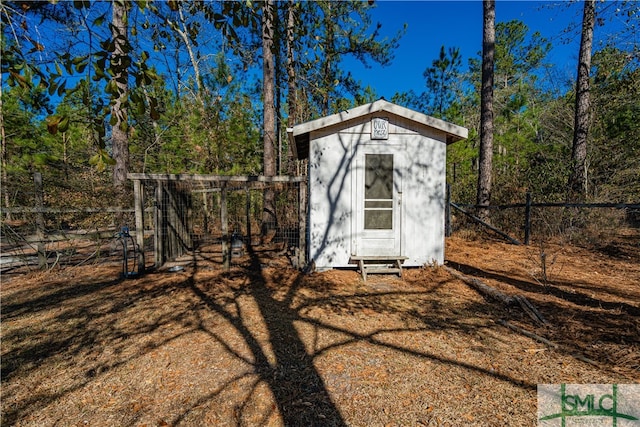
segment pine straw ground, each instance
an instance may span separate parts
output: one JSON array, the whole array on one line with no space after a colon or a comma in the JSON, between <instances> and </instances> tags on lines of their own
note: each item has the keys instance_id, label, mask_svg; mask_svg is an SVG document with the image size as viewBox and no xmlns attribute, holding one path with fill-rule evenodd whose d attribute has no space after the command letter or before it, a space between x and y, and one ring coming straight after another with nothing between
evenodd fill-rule
<instances>
[{"instance_id":1,"label":"pine straw ground","mask_svg":"<svg viewBox=\"0 0 640 427\"><path fill-rule=\"evenodd\" d=\"M171 425L324 426L535 425L537 383L627 383L640 381L640 259L637 252L608 255L574 247L547 245L547 287L541 277L540 246L518 247L501 243L450 238L447 243L448 264L509 294L524 294L550 322L549 327L537 327L517 309L486 300L442 268L407 269L404 280L374 275L365 284L355 271L334 271L304 275L288 267L287 259L262 250L238 259L230 272L222 272L212 254L200 253L183 272L156 271L135 279L121 280L118 264L87 266L2 278L2 424L22 426L162 426ZM560 344L559 349L550 348L496 323L501 318Z\"/></svg>"}]
</instances>

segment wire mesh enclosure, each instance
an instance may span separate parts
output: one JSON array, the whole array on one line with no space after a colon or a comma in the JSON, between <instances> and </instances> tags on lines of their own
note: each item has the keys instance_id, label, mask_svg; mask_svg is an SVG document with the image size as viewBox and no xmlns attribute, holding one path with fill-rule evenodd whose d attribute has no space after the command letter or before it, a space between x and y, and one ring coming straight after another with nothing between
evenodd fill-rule
<instances>
[{"instance_id":1,"label":"wire mesh enclosure","mask_svg":"<svg viewBox=\"0 0 640 427\"><path fill-rule=\"evenodd\" d=\"M121 224L134 226L134 211L129 200L119 199L112 190L111 179L69 176L69 179L25 171L21 173L14 171L9 180L2 183L2 194L12 194L10 206L1 208L2 218L0 222L0 274L20 274L27 271L102 262L120 261L122 255L122 246L120 242Z\"/></svg>"},{"instance_id":2,"label":"wire mesh enclosure","mask_svg":"<svg viewBox=\"0 0 640 427\"><path fill-rule=\"evenodd\" d=\"M283 250L290 250L296 257L296 265L304 265L306 217L306 185L304 177L225 176L201 175L128 174L134 185L136 220L136 230L143 230L148 219L144 212L152 207L154 263L158 267L190 251L205 251L209 253L219 253L224 267L228 268L232 257L239 256L256 245L275 244ZM144 247L143 233L137 233L139 246ZM139 265L145 266L144 259L139 259Z\"/></svg>"}]
</instances>

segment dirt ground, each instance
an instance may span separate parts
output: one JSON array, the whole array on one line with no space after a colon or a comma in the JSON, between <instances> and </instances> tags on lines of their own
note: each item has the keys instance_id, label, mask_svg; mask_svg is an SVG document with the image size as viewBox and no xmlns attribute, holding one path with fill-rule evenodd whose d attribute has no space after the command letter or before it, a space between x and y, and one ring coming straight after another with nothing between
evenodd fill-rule
<instances>
[{"instance_id":1,"label":"dirt ground","mask_svg":"<svg viewBox=\"0 0 640 427\"><path fill-rule=\"evenodd\" d=\"M332 271L305 275L289 267L287 258L263 249L234 260L232 271L221 272L219 254L203 252L186 261L183 272L155 271L134 279L119 278L119 264L84 265L39 273L2 276L2 296L2 426L172 426L176 425L257 426L425 426L435 425L521 426L536 425L536 385L540 383L636 383L640 381L640 248L634 235L624 250L591 250L565 245L514 246L496 241L466 240L454 237L447 240L447 265L510 295L523 294L550 323L539 327L521 309L486 299L440 266L405 270L404 280L391 276L371 276L366 283L355 271ZM539 342L498 323L501 319L556 343L557 348Z\"/></svg>"}]
</instances>

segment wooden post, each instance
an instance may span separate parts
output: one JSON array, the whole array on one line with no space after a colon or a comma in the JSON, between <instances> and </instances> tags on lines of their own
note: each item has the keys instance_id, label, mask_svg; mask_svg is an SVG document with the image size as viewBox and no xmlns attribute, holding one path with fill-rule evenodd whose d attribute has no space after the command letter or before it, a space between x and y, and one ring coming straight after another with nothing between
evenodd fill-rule
<instances>
[{"instance_id":1,"label":"wooden post","mask_svg":"<svg viewBox=\"0 0 640 427\"><path fill-rule=\"evenodd\" d=\"M230 250L228 230L227 200L227 189L223 186L221 193L221 221L222 243L222 247L223 269L227 272L230 268Z\"/></svg>"},{"instance_id":2,"label":"wooden post","mask_svg":"<svg viewBox=\"0 0 640 427\"><path fill-rule=\"evenodd\" d=\"M298 263L299 268L303 269L306 264L306 260L307 244L306 240L307 234L306 235L307 221L307 183L303 181L298 183L299 193L299 211L298 215L299 219L299 240Z\"/></svg>"},{"instance_id":3,"label":"wooden post","mask_svg":"<svg viewBox=\"0 0 640 427\"><path fill-rule=\"evenodd\" d=\"M531 222L531 193L527 191L526 196L525 214L524 237L524 244L528 246L530 242Z\"/></svg>"},{"instance_id":4,"label":"wooden post","mask_svg":"<svg viewBox=\"0 0 640 427\"><path fill-rule=\"evenodd\" d=\"M170 237L170 258L174 259L182 255L194 247L188 223L189 211L189 202L188 198L184 192L179 190L175 184L171 183L167 192L169 200L168 205L169 220L168 233Z\"/></svg>"},{"instance_id":5,"label":"wooden post","mask_svg":"<svg viewBox=\"0 0 640 427\"><path fill-rule=\"evenodd\" d=\"M144 208L145 204L144 195L144 185L141 180L136 179L134 182L134 200L135 216L136 238L136 243L138 247L137 258L138 274L144 273L145 268L144 245Z\"/></svg>"},{"instance_id":6,"label":"wooden post","mask_svg":"<svg viewBox=\"0 0 640 427\"><path fill-rule=\"evenodd\" d=\"M189 250L193 250L195 249L189 224L190 214L190 201L189 196L184 192L179 193L180 207L180 212L179 216L180 224L180 237L182 248L183 253Z\"/></svg>"},{"instance_id":7,"label":"wooden post","mask_svg":"<svg viewBox=\"0 0 640 427\"><path fill-rule=\"evenodd\" d=\"M245 208L246 220L246 240L245 245L248 251L249 249L250 251L252 235L251 224L251 195L250 191L249 186L245 186L246 196L246 204Z\"/></svg>"},{"instance_id":8,"label":"wooden post","mask_svg":"<svg viewBox=\"0 0 640 427\"><path fill-rule=\"evenodd\" d=\"M47 259L45 247L45 233L44 208L43 183L41 172L34 172L34 202L36 210L36 217L35 221L36 225L37 245L38 261L40 269L45 269L47 265Z\"/></svg>"},{"instance_id":9,"label":"wooden post","mask_svg":"<svg viewBox=\"0 0 640 427\"><path fill-rule=\"evenodd\" d=\"M175 191L175 185L172 181L166 184L166 193L167 203L165 207L167 210L167 222L168 258L172 260L179 256L177 229L178 216L177 215L177 203Z\"/></svg>"},{"instance_id":10,"label":"wooden post","mask_svg":"<svg viewBox=\"0 0 640 427\"><path fill-rule=\"evenodd\" d=\"M164 243L166 226L164 219L165 212L163 196L164 196L163 182L158 180L156 181L155 198L155 207L154 212L155 216L154 233L154 255L155 267L158 268L164 264L165 260L165 254L164 250L165 242Z\"/></svg>"},{"instance_id":11,"label":"wooden post","mask_svg":"<svg viewBox=\"0 0 640 427\"><path fill-rule=\"evenodd\" d=\"M451 185L447 183L446 187L445 214L445 236L450 237L452 233L451 218L451 207L450 205L451 201Z\"/></svg>"},{"instance_id":12,"label":"wooden post","mask_svg":"<svg viewBox=\"0 0 640 427\"><path fill-rule=\"evenodd\" d=\"M208 201L209 195L206 191L202 193L203 203L204 216L203 218L204 226L203 224L204 233L208 233L209 231L209 205Z\"/></svg>"}]
</instances>

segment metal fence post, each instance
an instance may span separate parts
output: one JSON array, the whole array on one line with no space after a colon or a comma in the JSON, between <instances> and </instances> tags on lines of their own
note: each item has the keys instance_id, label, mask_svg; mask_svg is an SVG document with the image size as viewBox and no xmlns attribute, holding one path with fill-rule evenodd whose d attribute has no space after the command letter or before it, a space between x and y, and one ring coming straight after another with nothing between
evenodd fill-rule
<instances>
[{"instance_id":1,"label":"metal fence post","mask_svg":"<svg viewBox=\"0 0 640 427\"><path fill-rule=\"evenodd\" d=\"M38 263L40 269L45 269L47 264L47 258L45 244L45 232L44 209L43 180L40 172L34 172L34 201L36 213L36 232L38 241L37 242Z\"/></svg>"},{"instance_id":2,"label":"metal fence post","mask_svg":"<svg viewBox=\"0 0 640 427\"><path fill-rule=\"evenodd\" d=\"M226 186L223 186L221 190L221 218L222 248L223 267L225 271L230 270L230 263L231 253L229 241L228 224L227 196L227 191Z\"/></svg>"},{"instance_id":3,"label":"metal fence post","mask_svg":"<svg viewBox=\"0 0 640 427\"><path fill-rule=\"evenodd\" d=\"M449 238L452 234L451 215L451 185L447 183L446 187L445 214L445 236Z\"/></svg>"},{"instance_id":4,"label":"metal fence post","mask_svg":"<svg viewBox=\"0 0 640 427\"><path fill-rule=\"evenodd\" d=\"M528 246L530 242L531 222L531 204L532 202L531 197L531 193L527 191L526 196L525 214L524 237L524 244Z\"/></svg>"}]
</instances>

